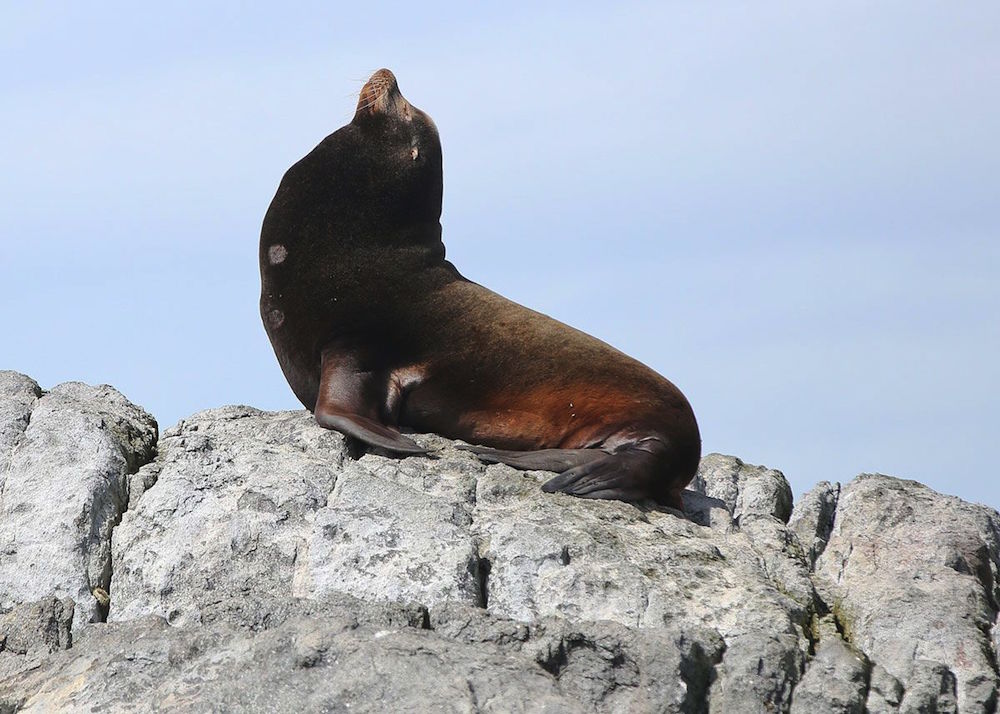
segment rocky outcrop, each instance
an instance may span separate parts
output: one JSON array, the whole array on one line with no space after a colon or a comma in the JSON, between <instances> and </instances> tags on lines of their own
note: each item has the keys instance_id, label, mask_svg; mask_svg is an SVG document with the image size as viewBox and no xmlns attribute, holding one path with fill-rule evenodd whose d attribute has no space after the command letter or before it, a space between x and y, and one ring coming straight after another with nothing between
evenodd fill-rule
<instances>
[{"instance_id":1,"label":"rocky outcrop","mask_svg":"<svg viewBox=\"0 0 1000 714\"><path fill-rule=\"evenodd\" d=\"M61 384L44 395L33 380L12 372L0 372L0 587L0 608L5 609L55 594L75 600L74 626L103 621L105 593L109 590L111 570L111 533L127 507L127 477L153 457L157 436L156 421L109 386L93 387L78 383Z\"/></svg>"},{"instance_id":2,"label":"rocky outcrop","mask_svg":"<svg viewBox=\"0 0 1000 714\"><path fill-rule=\"evenodd\" d=\"M957 682L957 700L962 711L996 711L997 702L996 644L994 640L998 591L997 566L1000 549L1000 520L994 510L935 493L919 483L865 473L846 486L840 495L836 518L826 546L816 563L816 583L839 619L848 640L908 687L902 703L906 706L914 686L919 682L922 691L942 692L951 700L950 682Z\"/></svg>"},{"instance_id":3,"label":"rocky outcrop","mask_svg":"<svg viewBox=\"0 0 1000 714\"><path fill-rule=\"evenodd\" d=\"M780 472L715 454L706 456L686 498L686 515L645 504L591 501L540 492L545 475L482 463L439 436L414 435L434 455L401 459L365 452L336 433L319 429L306 412L265 413L243 406L198 413L157 437L154 421L110 388L63 384L46 394L22 374L0 373L0 702L0 711L65 709L270 710L643 711L995 711L997 702L998 513L936 493L916 483L867 475L843 486L822 483L793 506L791 491Z\"/></svg>"}]
</instances>

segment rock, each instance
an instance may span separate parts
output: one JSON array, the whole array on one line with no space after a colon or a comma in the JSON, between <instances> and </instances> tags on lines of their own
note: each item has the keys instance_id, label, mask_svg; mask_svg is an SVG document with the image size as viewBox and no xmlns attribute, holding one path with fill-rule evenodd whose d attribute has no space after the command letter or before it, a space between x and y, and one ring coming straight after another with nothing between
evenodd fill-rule
<instances>
[{"instance_id":1,"label":"rock","mask_svg":"<svg viewBox=\"0 0 1000 714\"><path fill-rule=\"evenodd\" d=\"M7 370L0 370L0 492L2 494L14 449L21 440L30 420L31 412L43 392L35 381L25 375Z\"/></svg>"},{"instance_id":2,"label":"rock","mask_svg":"<svg viewBox=\"0 0 1000 714\"><path fill-rule=\"evenodd\" d=\"M482 555L489 565L485 602L490 613L523 621L553 616L576 622L613 621L632 628L658 628L670 623L717 632L725 640L725 650L711 694L723 709L739 702L742 709L785 705L801 669L805 644L802 624L808 619L807 610L783 594L770 578L750 539L742 532L718 532L694 524L666 511L642 510L628 503L596 503L561 495L549 496L538 491L539 479L521 477L509 467L494 465L480 478L473 528L480 538ZM738 594L731 587L737 581L747 588Z\"/></svg>"},{"instance_id":3,"label":"rock","mask_svg":"<svg viewBox=\"0 0 1000 714\"><path fill-rule=\"evenodd\" d=\"M74 606L73 602L70 598L59 599L51 596L37 602L22 604L0 617L0 651L23 655L36 650L49 653L70 648L72 639L71 628Z\"/></svg>"},{"instance_id":4,"label":"rock","mask_svg":"<svg viewBox=\"0 0 1000 714\"><path fill-rule=\"evenodd\" d=\"M436 451L436 457L390 458L373 453L352 459L341 435L319 429L303 412L271 414L235 407L199 413L164 434L156 461L138 473L146 490L114 533L114 574L110 619L123 622L154 613L179 626L202 623L217 602L235 598L321 598L345 593L368 602L415 602L431 610L446 604L481 606L498 619L526 622L555 617L576 623L615 622L627 628L656 629L669 625L712 634L711 642L725 641L725 653L700 635L682 642L697 642L705 660L721 655L714 686L720 701L759 702L761 707L786 704L803 665L811 590L802 596L800 581L788 588L801 596L798 602L784 593L749 536L730 527L719 531L703 528L669 512L616 502L597 502L540 492L542 474L522 473L500 464L487 467L451 442L427 434L414 437ZM749 466L743 482L751 483L758 472ZM778 530L785 525L768 516Z\"/></svg>"},{"instance_id":5,"label":"rock","mask_svg":"<svg viewBox=\"0 0 1000 714\"><path fill-rule=\"evenodd\" d=\"M418 601L430 608L442 602L457 601L476 605L481 599L481 573L476 539L471 532L476 476L484 468L469 455L460 453L442 439L437 460L396 460L368 455L342 469L325 508L319 509L308 540L309 592L318 596L333 592L349 593L369 600ZM423 438L420 443L430 446L433 439Z\"/></svg>"},{"instance_id":6,"label":"rock","mask_svg":"<svg viewBox=\"0 0 1000 714\"><path fill-rule=\"evenodd\" d=\"M504 651L526 655L555 677L562 693L583 703L591 711L651 711L688 712L703 711L716 664L720 661L724 645L717 633L707 629L674 627L634 629L610 622L579 623L573 624L562 618L543 618L530 624L494 616L478 608L452 603L431 611L430 624L436 633L470 644L497 647Z\"/></svg>"},{"instance_id":7,"label":"rock","mask_svg":"<svg viewBox=\"0 0 1000 714\"><path fill-rule=\"evenodd\" d=\"M51 596L38 601L19 605L0 617L0 681L22 672L40 667L46 654L69 648L72 642L71 626L74 609L74 602L68 598L61 599Z\"/></svg>"},{"instance_id":8,"label":"rock","mask_svg":"<svg viewBox=\"0 0 1000 714\"><path fill-rule=\"evenodd\" d=\"M685 508L684 516L692 522L725 533L734 531L738 527L727 504L721 500L687 488L683 493L683 500Z\"/></svg>"},{"instance_id":9,"label":"rock","mask_svg":"<svg viewBox=\"0 0 1000 714\"><path fill-rule=\"evenodd\" d=\"M903 688L899 681L880 665L875 664L870 667L869 686L866 705L868 714L893 714L898 711L903 695Z\"/></svg>"},{"instance_id":10,"label":"rock","mask_svg":"<svg viewBox=\"0 0 1000 714\"><path fill-rule=\"evenodd\" d=\"M242 596L213 603L202 611L202 624L225 623L256 632L273 628L295 617L332 617L347 624L351 627L366 626L378 629L397 629L403 627L429 629L428 610L417 603L369 602L343 594L333 594L317 599Z\"/></svg>"},{"instance_id":11,"label":"rock","mask_svg":"<svg viewBox=\"0 0 1000 714\"><path fill-rule=\"evenodd\" d=\"M136 477L152 485L125 515L113 535L114 572L109 619L120 621L155 613L174 625L199 623L202 609L234 595L298 598L309 594L308 542L317 509L325 506L344 456L343 437L327 430L302 428L312 421L304 412L265 415L247 407L230 407L197 414L164 433L155 462L142 469Z\"/></svg>"},{"instance_id":12,"label":"rock","mask_svg":"<svg viewBox=\"0 0 1000 714\"><path fill-rule=\"evenodd\" d=\"M794 507L788 523L789 528L796 536L801 544L806 550L810 568L814 565L816 560L825 548L832 530L840 492L840 485L822 481L804 495Z\"/></svg>"},{"instance_id":13,"label":"rock","mask_svg":"<svg viewBox=\"0 0 1000 714\"><path fill-rule=\"evenodd\" d=\"M832 714L864 714L866 710L866 697L869 687L870 664L865 656L849 646L840 638L832 619L828 617L820 625L820 640L814 656L794 692L791 710L792 714L810 714L814 712L822 712Z\"/></svg>"},{"instance_id":14,"label":"rock","mask_svg":"<svg viewBox=\"0 0 1000 714\"><path fill-rule=\"evenodd\" d=\"M945 711L947 695L942 693L953 676L957 684L957 705L962 712L993 711L997 705L996 653L989 634L996 618L998 555L1000 540L1000 516L994 510L937 493L920 484L879 475L862 475L842 489L829 541L816 563L816 584L834 610L850 642L901 682L906 692L901 709L917 707L914 711ZM913 703L918 700L928 703L931 691L943 699L930 710ZM936 662L932 668L920 661Z\"/></svg>"},{"instance_id":15,"label":"rock","mask_svg":"<svg viewBox=\"0 0 1000 714\"><path fill-rule=\"evenodd\" d=\"M152 457L156 442L157 424L146 412L128 402L120 393L108 386L92 387L78 383L61 384L40 397L37 386L31 379L6 371L0 385L9 390L0 401L1 438L11 443L0 500L0 611L52 595L75 600L75 625L100 621L105 613L93 593L96 588L108 589L111 575L110 536L128 502L127 476Z\"/></svg>"},{"instance_id":16,"label":"rock","mask_svg":"<svg viewBox=\"0 0 1000 714\"><path fill-rule=\"evenodd\" d=\"M197 413L156 439L155 421L110 388L66 383L45 394L24 375L0 371L0 682L0 711L101 710L406 710L602 712L930 712L995 710L1000 514L898 479L864 475L846 486L821 483L792 507L790 488L780 472L717 454L707 456L685 498L685 514L651 504L593 501L540 491L549 474L483 464L451 441L432 435L413 435L432 455L394 459L319 428L307 412L268 413L239 405Z\"/></svg>"},{"instance_id":17,"label":"rock","mask_svg":"<svg viewBox=\"0 0 1000 714\"><path fill-rule=\"evenodd\" d=\"M906 689L900 707L900 714L957 714L959 709L956 699L956 676L945 664L926 660L916 660L911 667Z\"/></svg>"},{"instance_id":18,"label":"rock","mask_svg":"<svg viewBox=\"0 0 1000 714\"><path fill-rule=\"evenodd\" d=\"M791 488L781 472L761 466L748 465L736 457L712 453L703 457L690 489L725 502L734 519L738 522L757 516L770 516L787 523L792 510L793 500Z\"/></svg>"},{"instance_id":19,"label":"rock","mask_svg":"<svg viewBox=\"0 0 1000 714\"><path fill-rule=\"evenodd\" d=\"M240 406L199 413L165 433L156 462L142 471L156 472L155 484L126 516L115 532L115 579L110 618L118 621L156 613L174 624L198 622L205 607L235 593L256 596L318 597L343 592L370 600L417 601L428 607L449 599L475 603L480 597L476 546L469 529L474 478L462 473L483 469L470 455L461 453L420 464L367 455L358 460L347 459L343 436L318 428L306 412L267 414Z\"/></svg>"},{"instance_id":20,"label":"rock","mask_svg":"<svg viewBox=\"0 0 1000 714\"><path fill-rule=\"evenodd\" d=\"M553 676L526 656L512 656L493 647L465 644L429 631L406 627L374 628L315 608L306 615L293 616L255 633L220 621L195 628L174 628L155 616L89 627L70 650L53 655L43 667L19 674L0 685L0 710L25 712L121 710L196 711L436 711L443 705L457 712L587 711L575 699L562 695Z\"/></svg>"}]
</instances>

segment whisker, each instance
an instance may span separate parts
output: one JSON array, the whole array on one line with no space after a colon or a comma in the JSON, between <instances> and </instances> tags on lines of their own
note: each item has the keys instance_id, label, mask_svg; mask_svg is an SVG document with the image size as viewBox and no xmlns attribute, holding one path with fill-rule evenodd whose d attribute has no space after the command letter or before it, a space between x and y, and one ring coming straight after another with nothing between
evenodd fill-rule
<instances>
[{"instance_id":1,"label":"whisker","mask_svg":"<svg viewBox=\"0 0 1000 714\"><path fill-rule=\"evenodd\" d=\"M353 80L363 86L357 94L358 100L355 112L372 110L386 97L386 91L391 83L389 79L383 75L375 76L379 70L375 69L370 74L369 79L365 80Z\"/></svg>"},{"instance_id":2,"label":"whisker","mask_svg":"<svg viewBox=\"0 0 1000 714\"><path fill-rule=\"evenodd\" d=\"M379 97L375 96L363 104L359 104L357 111L365 111L373 107L377 102L378 98Z\"/></svg>"}]
</instances>

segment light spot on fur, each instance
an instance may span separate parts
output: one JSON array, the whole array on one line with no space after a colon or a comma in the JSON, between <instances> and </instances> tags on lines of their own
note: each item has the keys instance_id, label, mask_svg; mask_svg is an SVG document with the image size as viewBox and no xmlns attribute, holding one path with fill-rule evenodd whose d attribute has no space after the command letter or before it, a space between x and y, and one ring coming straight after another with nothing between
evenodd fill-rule
<instances>
[{"instance_id":1,"label":"light spot on fur","mask_svg":"<svg viewBox=\"0 0 1000 714\"><path fill-rule=\"evenodd\" d=\"M416 160L419 154L419 151L417 147L413 147L411 150L411 159Z\"/></svg>"},{"instance_id":2,"label":"light spot on fur","mask_svg":"<svg viewBox=\"0 0 1000 714\"><path fill-rule=\"evenodd\" d=\"M288 252L285 246L281 244L276 244L269 247L268 254L269 260L272 265L277 265L283 262L287 257Z\"/></svg>"},{"instance_id":3,"label":"light spot on fur","mask_svg":"<svg viewBox=\"0 0 1000 714\"><path fill-rule=\"evenodd\" d=\"M279 328L284 323L285 317L282 311L278 309L273 309L268 312L268 321L272 328Z\"/></svg>"}]
</instances>

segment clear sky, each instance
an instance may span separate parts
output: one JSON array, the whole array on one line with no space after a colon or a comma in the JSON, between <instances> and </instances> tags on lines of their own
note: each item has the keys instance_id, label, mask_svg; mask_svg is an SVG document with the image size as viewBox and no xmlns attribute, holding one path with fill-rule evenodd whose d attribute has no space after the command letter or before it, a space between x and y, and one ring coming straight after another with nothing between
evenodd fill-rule
<instances>
[{"instance_id":1,"label":"clear sky","mask_svg":"<svg viewBox=\"0 0 1000 714\"><path fill-rule=\"evenodd\" d=\"M1000 507L1000 480L991 454L1000 426L1000 2L587 3L503 5L408 3L158 3L5 3L0 12L0 227L0 367L25 371L47 387L69 379L114 385L157 417L162 429L200 409L239 402L267 409L297 408L258 319L257 248L261 221L284 170L352 116L357 92L374 69L390 67L407 99L433 116L442 136L445 175L444 236L450 258L468 278L597 336L647 363L682 387L698 415L705 448L781 469L800 493L820 479L845 481L866 470L917 479L943 491Z\"/></svg>"}]
</instances>

